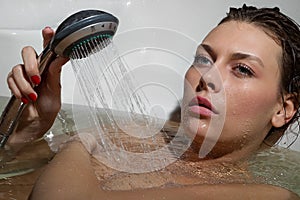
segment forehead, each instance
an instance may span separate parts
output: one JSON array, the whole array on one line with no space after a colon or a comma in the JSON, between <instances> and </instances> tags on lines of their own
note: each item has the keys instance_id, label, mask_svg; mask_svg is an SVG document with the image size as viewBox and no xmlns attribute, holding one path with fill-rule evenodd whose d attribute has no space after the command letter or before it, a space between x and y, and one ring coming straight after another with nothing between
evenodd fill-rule
<instances>
[{"instance_id":1,"label":"forehead","mask_svg":"<svg viewBox=\"0 0 300 200\"><path fill-rule=\"evenodd\" d=\"M228 53L241 52L249 53L257 56L263 59L274 58L278 64L281 59L282 48L275 42L273 38L268 35L262 28L256 25L243 22L234 21L230 21L222 24L213 29L205 38L202 43L210 46L217 51L224 53Z\"/></svg>"}]
</instances>

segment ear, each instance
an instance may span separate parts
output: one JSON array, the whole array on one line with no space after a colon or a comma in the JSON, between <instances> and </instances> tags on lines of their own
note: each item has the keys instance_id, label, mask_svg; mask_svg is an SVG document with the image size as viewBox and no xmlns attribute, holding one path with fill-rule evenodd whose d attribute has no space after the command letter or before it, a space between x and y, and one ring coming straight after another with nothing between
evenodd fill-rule
<instances>
[{"instance_id":1,"label":"ear","mask_svg":"<svg viewBox=\"0 0 300 200\"><path fill-rule=\"evenodd\" d=\"M273 126L277 128L281 127L287 123L292 119L296 112L297 111L294 98L291 94L287 94L284 98L285 99L283 103L280 103L276 113L273 116L271 121Z\"/></svg>"}]
</instances>

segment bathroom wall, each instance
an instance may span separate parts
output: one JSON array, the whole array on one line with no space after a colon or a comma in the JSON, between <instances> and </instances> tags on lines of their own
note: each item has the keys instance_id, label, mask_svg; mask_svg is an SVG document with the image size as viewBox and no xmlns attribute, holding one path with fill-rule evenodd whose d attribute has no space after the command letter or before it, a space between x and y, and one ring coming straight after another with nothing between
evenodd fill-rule
<instances>
[{"instance_id":1,"label":"bathroom wall","mask_svg":"<svg viewBox=\"0 0 300 200\"><path fill-rule=\"evenodd\" d=\"M230 6L242 6L241 0L229 0L225 1L213 0L208 1L196 0L99 0L90 1L80 0L50 0L46 1L32 0L25 1L13 0L7 1L1 0L0 15L0 96L11 96L6 84L6 77L12 67L21 61L20 51L23 46L30 45L36 48L37 52L41 52L42 46L41 29L46 26L56 28L61 21L76 11L84 9L99 9L110 12L119 18L120 25L114 41L120 53L125 59L133 74L144 88L151 102L153 111L163 118L168 118L169 114L180 102L182 95L182 85L184 73L192 61L196 47L207 33L214 27L225 14ZM79 92L75 77L71 67L69 63L63 68L62 83L63 103L85 104ZM260 6L278 6L285 13L300 23L300 0L294 0L245 0L246 4ZM300 144L299 140L292 146L300 149Z\"/></svg>"}]
</instances>

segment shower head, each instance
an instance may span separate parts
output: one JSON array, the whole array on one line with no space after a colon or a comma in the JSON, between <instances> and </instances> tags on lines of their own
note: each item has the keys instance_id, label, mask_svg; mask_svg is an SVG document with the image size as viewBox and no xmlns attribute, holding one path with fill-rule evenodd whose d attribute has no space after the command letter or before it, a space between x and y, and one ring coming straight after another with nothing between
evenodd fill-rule
<instances>
[{"instance_id":1,"label":"shower head","mask_svg":"<svg viewBox=\"0 0 300 200\"><path fill-rule=\"evenodd\" d=\"M97 10L84 10L74 14L70 16L61 23L58 27L55 35L51 40L49 48L54 50L53 51L57 54L64 57L69 57L73 50L80 47L87 42L94 41L100 43L109 38L113 37L117 29L119 20L116 17L109 13L103 11ZM91 51L98 45L94 45L91 42L87 51Z\"/></svg>"}]
</instances>

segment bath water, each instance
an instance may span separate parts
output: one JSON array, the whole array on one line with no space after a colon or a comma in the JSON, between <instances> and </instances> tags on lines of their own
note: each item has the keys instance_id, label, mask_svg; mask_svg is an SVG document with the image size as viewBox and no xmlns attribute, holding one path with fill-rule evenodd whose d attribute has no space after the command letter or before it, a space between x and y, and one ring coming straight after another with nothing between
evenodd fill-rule
<instances>
[{"instance_id":1,"label":"bath water","mask_svg":"<svg viewBox=\"0 0 300 200\"><path fill-rule=\"evenodd\" d=\"M72 132L80 132L90 126L88 123L91 120L86 117L89 112L87 106L66 104L63 104L60 112L60 116L56 119L54 124L45 137L48 143L42 140L36 143L31 144L18 155L17 161L12 161L16 163L20 160L27 161L37 166L31 166L33 173L28 173L22 176L16 176L8 175L0 180L0 195L2 199L27 199L36 180L43 170L35 170L38 166L45 165L47 161L54 154L49 151L48 144L52 148L54 141L49 141L51 135L54 135L52 139L69 138ZM256 153L247 161L249 171L255 177L257 183L264 183L278 185L288 189L300 195L299 182L300 184L300 152L292 151L288 149L272 147L272 148L263 150ZM225 166L219 169L215 168L209 170L205 168L199 168L192 162L190 163L182 161L182 165L178 162L168 166L173 173L178 175L177 183L181 185L192 184L190 180L202 182L203 181L213 182L211 180L228 182L237 180L232 178L234 172L241 181L250 182L242 179L243 169L229 168ZM154 185L158 185L170 179L169 174L153 173L147 173L143 179L136 174L130 174L119 172L115 175L111 175L112 170L108 169L104 172L99 170L95 170L97 176L105 176L103 182L104 186L108 189L128 189L129 186L125 184L121 181L130 179L137 180L131 187L135 187L139 188L148 186L143 184L148 183ZM164 129L167 132L174 132L175 135L179 125L178 123L166 123ZM19 162L17 171L28 170L29 166L23 162ZM3 108L8 99L0 96L0 108ZM101 108L97 115L105 115L105 110ZM81 116L81 120L75 123L74 116Z\"/></svg>"}]
</instances>

